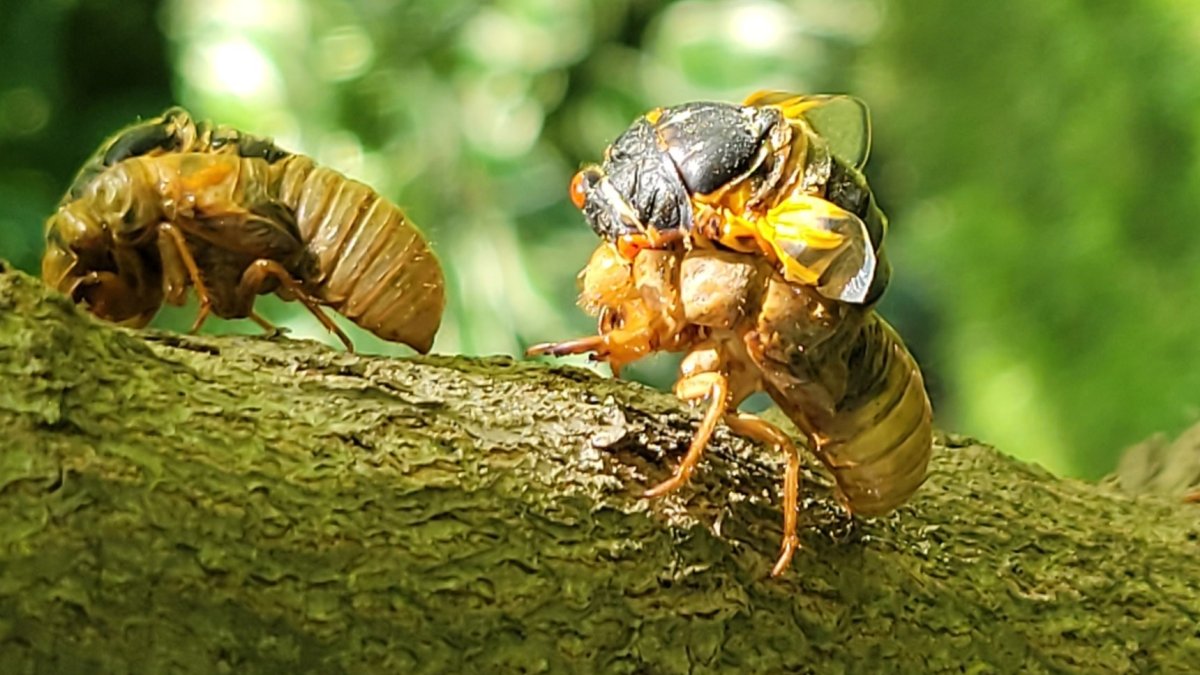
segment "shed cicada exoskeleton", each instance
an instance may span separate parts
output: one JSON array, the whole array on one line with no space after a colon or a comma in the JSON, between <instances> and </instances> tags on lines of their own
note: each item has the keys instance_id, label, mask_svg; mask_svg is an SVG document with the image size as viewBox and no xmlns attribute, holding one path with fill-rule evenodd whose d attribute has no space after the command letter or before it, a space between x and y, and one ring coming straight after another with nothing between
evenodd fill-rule
<instances>
[{"instance_id":1,"label":"shed cicada exoskeleton","mask_svg":"<svg viewBox=\"0 0 1200 675\"><path fill-rule=\"evenodd\" d=\"M798 544L796 521L800 462L797 449L785 433L759 418L736 409L754 391L765 391L806 436L808 448L834 476L840 501L852 514L884 515L908 499L923 482L932 447L931 407L918 366L895 332L873 309L888 284L890 269L882 248L886 222L861 172L871 144L866 106L855 98L766 92L753 95L743 104L700 102L653 110L637 120L607 148L603 163L584 167L573 179L570 195L603 241L582 273L581 305L599 318L598 336L534 346L529 353L560 355L589 352L615 369L658 350L686 352L674 393L684 400L709 402L701 427L673 477L648 491L647 496L663 495L684 485L697 465L717 423L723 420L732 430L777 448L786 455L783 549L771 573L778 575L788 567Z\"/></svg>"},{"instance_id":2,"label":"shed cicada exoskeleton","mask_svg":"<svg viewBox=\"0 0 1200 675\"><path fill-rule=\"evenodd\" d=\"M381 338L404 343L423 353L431 347L445 303L444 282L439 263L422 236L400 209L365 185L317 164L307 157L280 149L270 140L193 119L181 108L171 108L160 116L129 127L110 139L83 167L46 226L47 248L42 261L42 278L103 319L139 327L149 323L164 301L181 305L193 286L201 304L193 329L198 329L210 313L226 318L251 318L270 330L270 324L252 310L257 295L271 292L302 303L351 350L351 341L319 307L325 304Z\"/></svg>"}]
</instances>

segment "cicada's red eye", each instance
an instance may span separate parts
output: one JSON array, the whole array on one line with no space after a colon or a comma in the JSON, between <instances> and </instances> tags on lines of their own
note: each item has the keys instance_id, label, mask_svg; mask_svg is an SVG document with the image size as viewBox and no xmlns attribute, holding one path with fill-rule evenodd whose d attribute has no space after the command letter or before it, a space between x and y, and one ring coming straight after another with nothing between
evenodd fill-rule
<instances>
[{"instance_id":1,"label":"cicada's red eye","mask_svg":"<svg viewBox=\"0 0 1200 675\"><path fill-rule=\"evenodd\" d=\"M579 209L583 209L586 199L584 171L580 171L574 175L571 181L569 190L572 203Z\"/></svg>"}]
</instances>

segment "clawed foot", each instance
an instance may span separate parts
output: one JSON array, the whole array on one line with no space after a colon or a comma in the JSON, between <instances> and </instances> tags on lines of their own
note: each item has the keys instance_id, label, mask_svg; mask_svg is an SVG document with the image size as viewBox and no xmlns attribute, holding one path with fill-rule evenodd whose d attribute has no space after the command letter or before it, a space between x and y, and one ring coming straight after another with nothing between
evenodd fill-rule
<instances>
[{"instance_id":1,"label":"clawed foot","mask_svg":"<svg viewBox=\"0 0 1200 675\"><path fill-rule=\"evenodd\" d=\"M190 334L196 334L205 322L211 311L211 303L206 296L201 294L198 313L190 330Z\"/></svg>"},{"instance_id":2,"label":"clawed foot","mask_svg":"<svg viewBox=\"0 0 1200 675\"><path fill-rule=\"evenodd\" d=\"M604 346L604 337L596 335L561 342L551 343L541 343L528 348L525 356L533 356L544 355L557 357L591 352L594 360L602 357L601 352Z\"/></svg>"},{"instance_id":3,"label":"clawed foot","mask_svg":"<svg viewBox=\"0 0 1200 675\"><path fill-rule=\"evenodd\" d=\"M677 471L672 477L647 490L643 493L643 497L648 498L653 498L663 496L672 492L683 486L687 482L690 477L690 471Z\"/></svg>"},{"instance_id":4,"label":"clawed foot","mask_svg":"<svg viewBox=\"0 0 1200 675\"><path fill-rule=\"evenodd\" d=\"M798 536L793 532L791 533L785 533L780 554L771 572L771 577L778 577L784 573L789 567L795 552L799 546Z\"/></svg>"}]
</instances>

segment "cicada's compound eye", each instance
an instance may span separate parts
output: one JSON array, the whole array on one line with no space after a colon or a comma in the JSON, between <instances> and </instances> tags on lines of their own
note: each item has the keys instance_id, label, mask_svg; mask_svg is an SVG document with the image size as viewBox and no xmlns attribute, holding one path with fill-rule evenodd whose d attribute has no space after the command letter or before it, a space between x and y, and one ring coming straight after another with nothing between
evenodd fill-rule
<instances>
[{"instance_id":1,"label":"cicada's compound eye","mask_svg":"<svg viewBox=\"0 0 1200 675\"><path fill-rule=\"evenodd\" d=\"M577 172L571 180L569 191L571 200L577 209L582 209L584 205L586 197L585 184L585 176L583 172Z\"/></svg>"},{"instance_id":2,"label":"cicada's compound eye","mask_svg":"<svg viewBox=\"0 0 1200 675\"><path fill-rule=\"evenodd\" d=\"M570 184L570 198L575 207L582 210L586 205L588 197L597 186L601 179L601 173L599 168L595 166L588 166L576 173Z\"/></svg>"}]
</instances>

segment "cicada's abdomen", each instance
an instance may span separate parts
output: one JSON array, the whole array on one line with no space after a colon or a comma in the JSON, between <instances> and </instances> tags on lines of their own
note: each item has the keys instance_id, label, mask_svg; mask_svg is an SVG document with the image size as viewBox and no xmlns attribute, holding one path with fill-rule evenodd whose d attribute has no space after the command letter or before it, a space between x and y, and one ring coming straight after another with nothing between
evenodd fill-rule
<instances>
[{"instance_id":1,"label":"cicada's abdomen","mask_svg":"<svg viewBox=\"0 0 1200 675\"><path fill-rule=\"evenodd\" d=\"M293 210L303 243L318 265L318 277L311 280L315 294L325 303L360 326L386 340L402 342L423 353L430 349L445 305L444 283L440 265L419 231L399 208L366 186L298 155L283 160L279 199Z\"/></svg>"},{"instance_id":2,"label":"cicada's abdomen","mask_svg":"<svg viewBox=\"0 0 1200 675\"><path fill-rule=\"evenodd\" d=\"M819 451L832 471L848 508L854 513L869 516L882 515L904 503L924 482L932 448L932 410L919 367L892 327L872 311L868 316L849 352L847 389L830 424L819 427L824 440Z\"/></svg>"}]
</instances>

